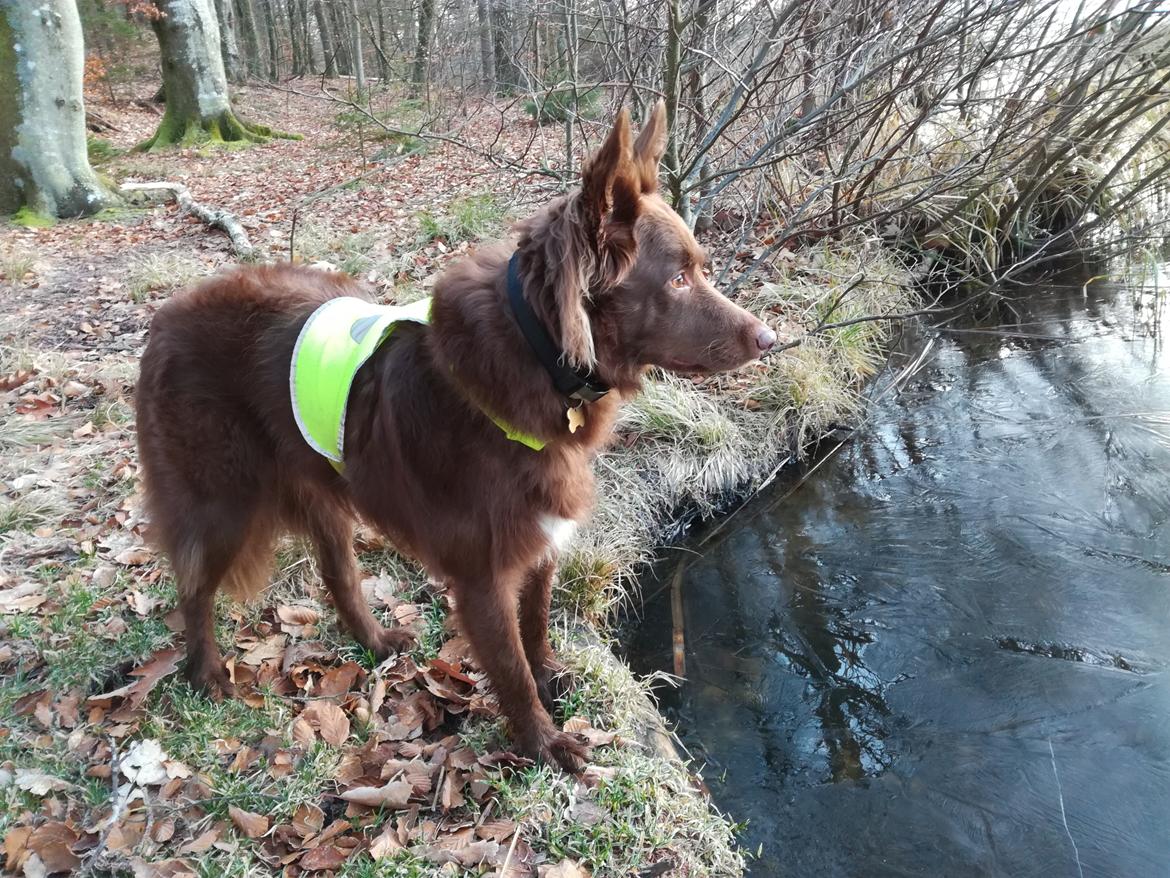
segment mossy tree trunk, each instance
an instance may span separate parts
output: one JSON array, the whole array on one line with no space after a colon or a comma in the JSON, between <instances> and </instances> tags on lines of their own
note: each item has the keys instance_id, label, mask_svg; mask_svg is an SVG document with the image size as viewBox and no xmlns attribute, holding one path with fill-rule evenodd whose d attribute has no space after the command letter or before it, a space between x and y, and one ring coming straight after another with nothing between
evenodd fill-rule
<instances>
[{"instance_id":1,"label":"mossy tree trunk","mask_svg":"<svg viewBox=\"0 0 1170 878\"><path fill-rule=\"evenodd\" d=\"M163 15L152 24L159 40L166 106L165 114L156 134L142 145L140 149L153 149L173 145L190 145L202 142L263 142L273 135L269 129L242 121L232 111L220 46L220 32L212 0L154 0Z\"/></svg>"},{"instance_id":2,"label":"mossy tree trunk","mask_svg":"<svg viewBox=\"0 0 1170 878\"><path fill-rule=\"evenodd\" d=\"M83 38L75 0L0 0L0 211L45 219L91 215L114 201L91 168L88 160L83 95Z\"/></svg>"}]
</instances>

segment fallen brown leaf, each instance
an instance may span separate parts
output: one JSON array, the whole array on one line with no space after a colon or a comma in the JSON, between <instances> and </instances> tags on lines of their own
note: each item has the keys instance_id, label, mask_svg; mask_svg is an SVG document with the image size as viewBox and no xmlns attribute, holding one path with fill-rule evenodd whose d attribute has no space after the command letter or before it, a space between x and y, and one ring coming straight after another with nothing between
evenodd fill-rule
<instances>
[{"instance_id":1,"label":"fallen brown leaf","mask_svg":"<svg viewBox=\"0 0 1170 878\"><path fill-rule=\"evenodd\" d=\"M62 779L44 772L32 769L17 768L14 774L16 787L30 793L35 796L45 796L54 791L62 791L71 789L73 785Z\"/></svg>"},{"instance_id":2,"label":"fallen brown leaf","mask_svg":"<svg viewBox=\"0 0 1170 878\"><path fill-rule=\"evenodd\" d=\"M538 868L538 878L591 878L591 873L574 861L569 859L565 859L554 865L543 865Z\"/></svg>"},{"instance_id":3,"label":"fallen brown leaf","mask_svg":"<svg viewBox=\"0 0 1170 878\"><path fill-rule=\"evenodd\" d=\"M235 806L229 806L229 815L233 824L249 838L257 838L264 835L268 831L269 825L268 817L243 810Z\"/></svg>"},{"instance_id":4,"label":"fallen brown leaf","mask_svg":"<svg viewBox=\"0 0 1170 878\"><path fill-rule=\"evenodd\" d=\"M130 867L135 878L196 878L197 874L193 865L185 860L181 859L171 859L159 861L148 862L136 857L130 860Z\"/></svg>"},{"instance_id":5,"label":"fallen brown leaf","mask_svg":"<svg viewBox=\"0 0 1170 878\"><path fill-rule=\"evenodd\" d=\"M27 849L38 855L46 870L46 874L61 873L72 873L80 864L80 859L72 852L72 846L78 841L78 832L65 823L60 821L49 821L34 829L26 843Z\"/></svg>"},{"instance_id":6,"label":"fallen brown leaf","mask_svg":"<svg viewBox=\"0 0 1170 878\"><path fill-rule=\"evenodd\" d=\"M334 746L340 746L350 735L350 723L348 718L338 706L328 701L314 701L301 713L301 717L307 721L321 736L324 741Z\"/></svg>"},{"instance_id":7,"label":"fallen brown leaf","mask_svg":"<svg viewBox=\"0 0 1170 878\"><path fill-rule=\"evenodd\" d=\"M109 692L93 696L88 699L88 704L109 707L116 698L125 698L127 708L134 709L139 707L159 681L177 670L180 653L178 649L168 648L157 652L141 666L131 671L130 676L139 677L136 681Z\"/></svg>"},{"instance_id":8,"label":"fallen brown leaf","mask_svg":"<svg viewBox=\"0 0 1170 878\"><path fill-rule=\"evenodd\" d=\"M517 828L517 824L513 821L505 819L486 820L475 828L475 834L480 838L499 842L503 842L512 836Z\"/></svg>"},{"instance_id":9,"label":"fallen brown leaf","mask_svg":"<svg viewBox=\"0 0 1170 878\"><path fill-rule=\"evenodd\" d=\"M179 850L179 854L194 853L201 853L206 851L212 847L219 839L219 832L215 829L209 829L201 834L191 841L182 846Z\"/></svg>"},{"instance_id":10,"label":"fallen brown leaf","mask_svg":"<svg viewBox=\"0 0 1170 878\"><path fill-rule=\"evenodd\" d=\"M9 871L14 872L19 869L28 853L27 848L27 842L32 833L32 826L15 826L8 831L4 839L5 862Z\"/></svg>"},{"instance_id":11,"label":"fallen brown leaf","mask_svg":"<svg viewBox=\"0 0 1170 878\"><path fill-rule=\"evenodd\" d=\"M319 620L320 615L318 611L312 608L294 605L282 605L277 608L277 615L281 622L296 625L305 625L314 623Z\"/></svg>"},{"instance_id":12,"label":"fallen brown leaf","mask_svg":"<svg viewBox=\"0 0 1170 878\"><path fill-rule=\"evenodd\" d=\"M144 547L132 547L119 552L113 557L116 562L125 566L140 566L149 563L153 558L152 553Z\"/></svg>"},{"instance_id":13,"label":"fallen brown leaf","mask_svg":"<svg viewBox=\"0 0 1170 878\"><path fill-rule=\"evenodd\" d=\"M324 825L325 815L321 808L312 803L302 803L297 809L292 818L291 824L296 832L304 838L319 833Z\"/></svg>"},{"instance_id":14,"label":"fallen brown leaf","mask_svg":"<svg viewBox=\"0 0 1170 878\"><path fill-rule=\"evenodd\" d=\"M349 857L352 852L351 850L344 850L335 845L325 845L306 852L299 862L301 868L307 871L332 870L339 868Z\"/></svg>"},{"instance_id":15,"label":"fallen brown leaf","mask_svg":"<svg viewBox=\"0 0 1170 878\"><path fill-rule=\"evenodd\" d=\"M256 643L246 650L239 660L243 665L258 666L265 661L283 656L287 639L285 634L274 634Z\"/></svg>"},{"instance_id":16,"label":"fallen brown leaf","mask_svg":"<svg viewBox=\"0 0 1170 878\"><path fill-rule=\"evenodd\" d=\"M493 841L476 841L468 843L449 834L434 844L423 847L419 852L423 858L438 864L453 863L468 867L483 865L501 865L506 857L506 848Z\"/></svg>"},{"instance_id":17,"label":"fallen brown leaf","mask_svg":"<svg viewBox=\"0 0 1170 878\"><path fill-rule=\"evenodd\" d=\"M356 804L371 807L386 807L394 809L406 808L413 791L412 785L405 781L393 781L381 787L361 786L342 792L341 799Z\"/></svg>"},{"instance_id":18,"label":"fallen brown leaf","mask_svg":"<svg viewBox=\"0 0 1170 878\"><path fill-rule=\"evenodd\" d=\"M31 582L20 584L11 588L0 590L0 614L10 614L29 611L35 609L45 601L46 597L41 593L42 589L40 584Z\"/></svg>"},{"instance_id":19,"label":"fallen brown leaf","mask_svg":"<svg viewBox=\"0 0 1170 878\"><path fill-rule=\"evenodd\" d=\"M151 833L151 837L155 842L162 843L168 841L174 836L176 828L176 823L174 818L166 818L156 823Z\"/></svg>"},{"instance_id":20,"label":"fallen brown leaf","mask_svg":"<svg viewBox=\"0 0 1170 878\"><path fill-rule=\"evenodd\" d=\"M340 666L328 670L319 680L314 690L317 695L325 697L337 696L350 692L357 680L365 676L365 670L355 662L349 661Z\"/></svg>"},{"instance_id":21,"label":"fallen brown leaf","mask_svg":"<svg viewBox=\"0 0 1170 878\"><path fill-rule=\"evenodd\" d=\"M299 716L294 722L292 728L292 738L299 744L306 747L311 747L316 739L316 733L312 725L303 716Z\"/></svg>"},{"instance_id":22,"label":"fallen brown leaf","mask_svg":"<svg viewBox=\"0 0 1170 878\"><path fill-rule=\"evenodd\" d=\"M405 849L398 837L397 832L391 825L389 821L387 821L381 834L371 842L368 852L374 860L378 861L399 851Z\"/></svg>"}]
</instances>

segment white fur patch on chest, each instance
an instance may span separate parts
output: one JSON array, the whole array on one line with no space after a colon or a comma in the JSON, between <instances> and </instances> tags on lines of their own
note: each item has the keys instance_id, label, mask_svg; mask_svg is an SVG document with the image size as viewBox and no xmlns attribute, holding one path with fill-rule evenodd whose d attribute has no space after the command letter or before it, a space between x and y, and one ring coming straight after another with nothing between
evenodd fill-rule
<instances>
[{"instance_id":1,"label":"white fur patch on chest","mask_svg":"<svg viewBox=\"0 0 1170 878\"><path fill-rule=\"evenodd\" d=\"M575 533L577 526L577 521L550 515L540 515L539 524L549 541L551 550L558 553L564 550L570 543Z\"/></svg>"}]
</instances>

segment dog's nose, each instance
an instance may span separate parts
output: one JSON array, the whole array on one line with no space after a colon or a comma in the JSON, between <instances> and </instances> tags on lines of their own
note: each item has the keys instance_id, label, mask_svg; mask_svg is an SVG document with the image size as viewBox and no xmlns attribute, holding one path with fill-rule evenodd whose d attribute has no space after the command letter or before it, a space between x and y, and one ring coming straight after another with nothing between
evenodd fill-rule
<instances>
[{"instance_id":1,"label":"dog's nose","mask_svg":"<svg viewBox=\"0 0 1170 878\"><path fill-rule=\"evenodd\" d=\"M758 331L756 339L757 345L761 352L766 352L772 349L777 340L777 336L775 332L766 326L764 326Z\"/></svg>"}]
</instances>

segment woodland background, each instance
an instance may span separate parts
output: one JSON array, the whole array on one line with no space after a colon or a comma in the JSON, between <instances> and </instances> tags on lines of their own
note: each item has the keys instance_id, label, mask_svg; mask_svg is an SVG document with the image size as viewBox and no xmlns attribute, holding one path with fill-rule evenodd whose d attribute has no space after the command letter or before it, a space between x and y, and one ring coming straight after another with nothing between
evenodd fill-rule
<instances>
[{"instance_id":1,"label":"woodland background","mask_svg":"<svg viewBox=\"0 0 1170 878\"><path fill-rule=\"evenodd\" d=\"M1139 285L1155 275L1166 230L1168 32L1161 4L1004 0L782 2L571 0L0 0L0 211L11 219L0 231L0 816L6 870L20 874L287 875L737 875L750 854L735 847L734 824L707 806L688 767L663 750L661 729L644 690L606 646L616 614L636 604L636 572L688 512L709 512L768 481L782 464L863 411L857 389L885 367L884 350L906 318L942 325L969 306L999 302L1016 284L1074 257ZM189 690L175 672L180 651L170 570L146 545L137 492L132 393L151 315L170 295L202 276L243 261L325 262L362 280L385 301L422 296L444 265L568 188L620 105L640 115L662 97L672 125L663 189L710 253L717 284L792 340L784 355L720 378L655 377L624 413L614 446L598 460L599 510L558 571L556 642L579 682L557 719L596 740L595 763L575 779L510 755L491 694L450 623L448 597L390 548L366 534L358 544L369 599L382 618L416 626L418 651L381 665L345 638L300 545L281 546L275 585L257 606L221 606L221 639L244 699L216 704ZM1161 313L1141 298L1135 320Z\"/></svg>"}]
</instances>

